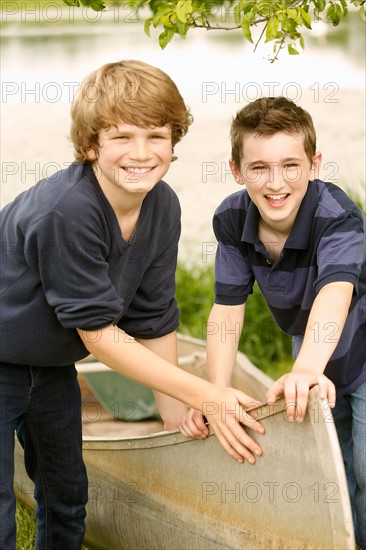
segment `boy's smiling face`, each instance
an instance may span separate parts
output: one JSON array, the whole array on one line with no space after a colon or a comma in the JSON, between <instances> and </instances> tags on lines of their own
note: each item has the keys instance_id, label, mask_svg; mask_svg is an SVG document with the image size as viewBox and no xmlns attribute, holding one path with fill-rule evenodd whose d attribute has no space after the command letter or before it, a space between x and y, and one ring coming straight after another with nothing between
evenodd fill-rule
<instances>
[{"instance_id":1,"label":"boy's smiling face","mask_svg":"<svg viewBox=\"0 0 366 550\"><path fill-rule=\"evenodd\" d=\"M146 128L121 123L113 127L101 130L99 134L99 148L97 153L93 150L89 150L89 159L93 165L96 176L102 188L106 192L107 196L111 194L115 196L121 193L125 195L139 195L144 196L161 180L168 170L171 162L172 152L172 138L170 126Z\"/></svg>"},{"instance_id":2,"label":"boy's smiling face","mask_svg":"<svg viewBox=\"0 0 366 550\"><path fill-rule=\"evenodd\" d=\"M249 196L258 208L263 224L269 229L287 234L290 232L307 189L309 180L316 179L321 161L321 153L316 153L311 163L305 152L303 134L290 134L283 132L279 132L272 135L247 134L243 139L242 159L240 169L230 160L230 166L236 181L246 186Z\"/></svg>"}]
</instances>

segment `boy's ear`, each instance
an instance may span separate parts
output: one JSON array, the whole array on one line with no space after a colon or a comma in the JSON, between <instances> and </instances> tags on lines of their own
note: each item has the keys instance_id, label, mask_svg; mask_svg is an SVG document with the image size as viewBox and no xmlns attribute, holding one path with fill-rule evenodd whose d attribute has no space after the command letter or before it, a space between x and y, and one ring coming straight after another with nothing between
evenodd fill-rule
<instances>
[{"instance_id":1,"label":"boy's ear","mask_svg":"<svg viewBox=\"0 0 366 550\"><path fill-rule=\"evenodd\" d=\"M319 178L319 176L322 160L322 153L320 152L316 152L313 158L313 159L311 167L310 179L313 180Z\"/></svg>"},{"instance_id":2,"label":"boy's ear","mask_svg":"<svg viewBox=\"0 0 366 550\"><path fill-rule=\"evenodd\" d=\"M86 151L86 153L88 160L89 161L93 162L93 161L97 160L97 154L94 148L90 146Z\"/></svg>"},{"instance_id":3,"label":"boy's ear","mask_svg":"<svg viewBox=\"0 0 366 550\"><path fill-rule=\"evenodd\" d=\"M237 166L233 159L230 159L229 161L229 165L234 178L236 182L240 184L244 184L244 183L240 170Z\"/></svg>"}]
</instances>

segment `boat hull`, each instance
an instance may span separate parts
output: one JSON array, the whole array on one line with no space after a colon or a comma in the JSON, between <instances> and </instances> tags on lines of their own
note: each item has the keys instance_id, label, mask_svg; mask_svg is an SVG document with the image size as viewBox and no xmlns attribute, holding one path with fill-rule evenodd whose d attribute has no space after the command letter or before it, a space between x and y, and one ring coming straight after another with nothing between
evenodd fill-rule
<instances>
[{"instance_id":1,"label":"boat hull","mask_svg":"<svg viewBox=\"0 0 366 550\"><path fill-rule=\"evenodd\" d=\"M177 432L165 432L139 437L84 437L83 452L89 479L89 500L87 508L87 527L86 540L95 548L105 550L139 549L144 550L241 549L351 549L355 547L350 506L342 459L331 414L314 387L311 391L308 413L303 423L291 423L287 420L284 401L280 400L275 406L262 405L252 413L262 421L266 429L266 435L251 434L262 446L263 454L254 466L247 462L240 464L227 455L213 434L205 440L189 440ZM16 488L19 497L34 505L30 492L23 489L31 486L24 470L21 447L17 443L16 454ZM249 368L248 380L240 366L236 370L237 387L240 380L255 385L255 372ZM257 399L265 390L269 381L259 375L257 385Z\"/></svg>"}]
</instances>

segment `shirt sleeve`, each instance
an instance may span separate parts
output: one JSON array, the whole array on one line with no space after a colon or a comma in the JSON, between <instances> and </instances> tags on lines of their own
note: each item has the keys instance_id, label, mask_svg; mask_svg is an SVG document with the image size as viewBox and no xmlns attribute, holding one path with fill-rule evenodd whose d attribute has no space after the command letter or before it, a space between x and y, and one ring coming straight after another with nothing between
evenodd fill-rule
<instances>
[{"instance_id":1,"label":"shirt sleeve","mask_svg":"<svg viewBox=\"0 0 366 550\"><path fill-rule=\"evenodd\" d=\"M320 239L317 252L318 271L318 275L314 283L314 289L318 293L323 286L332 282L344 281L351 282L354 286L356 295L358 292L358 282L361 271L362 265L365 261L366 254L365 239L365 218L357 215L353 212L346 212L343 216L330 223Z\"/></svg>"},{"instance_id":2,"label":"shirt sleeve","mask_svg":"<svg viewBox=\"0 0 366 550\"><path fill-rule=\"evenodd\" d=\"M96 214L81 216L76 207L66 211L54 211L40 218L29 228L25 237L25 254L30 267L38 273L47 302L53 309L61 325L66 328L79 328L87 330L102 328L114 323L121 315L123 301L118 295L108 275L108 264L106 260L108 252L108 245L102 231L100 221Z\"/></svg>"},{"instance_id":3,"label":"shirt sleeve","mask_svg":"<svg viewBox=\"0 0 366 550\"><path fill-rule=\"evenodd\" d=\"M228 219L224 219L222 215L215 214L213 221L213 229L218 242L217 250L215 260L215 303L225 305L239 305L245 303L249 294L253 293L254 275L250 266L244 255L234 231L230 226Z\"/></svg>"}]
</instances>

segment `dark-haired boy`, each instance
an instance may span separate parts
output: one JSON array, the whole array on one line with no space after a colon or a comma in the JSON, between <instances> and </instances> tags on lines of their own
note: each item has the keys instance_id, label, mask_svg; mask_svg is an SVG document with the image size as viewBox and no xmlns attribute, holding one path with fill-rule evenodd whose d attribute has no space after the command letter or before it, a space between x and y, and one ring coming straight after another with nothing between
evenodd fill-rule
<instances>
[{"instance_id":1,"label":"dark-haired boy","mask_svg":"<svg viewBox=\"0 0 366 550\"><path fill-rule=\"evenodd\" d=\"M363 550L366 546L366 301L365 218L359 209L339 187L316 179L321 161L321 154L316 151L316 136L311 116L303 109L284 97L257 99L238 112L231 126L232 157L230 164L235 180L247 188L226 198L215 212L213 224L218 243L215 271L215 303L209 316L209 326L225 326L225 338L217 331L207 334L207 349L210 380L223 388L229 384L231 374L244 321L245 303L256 280L279 327L293 338L294 365L291 372L279 378L269 390L267 396L269 403L284 393L289 420L302 421L306 412L309 389L317 383L321 399L327 400L333 412L344 460L355 521L356 537ZM190 410L181 428L187 436L197 437L204 428L202 414Z\"/></svg>"}]
</instances>

